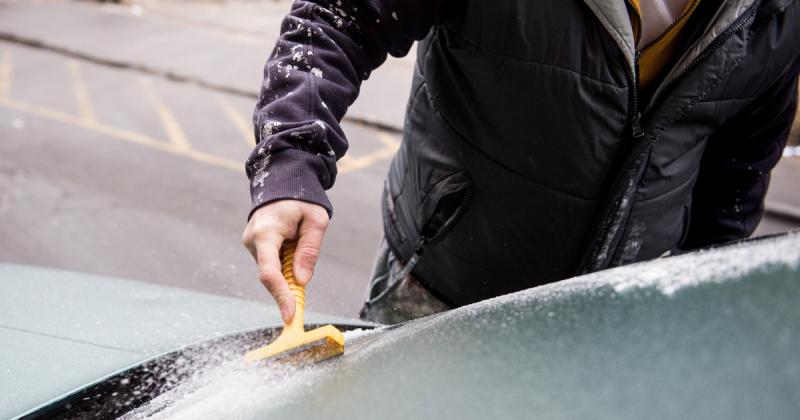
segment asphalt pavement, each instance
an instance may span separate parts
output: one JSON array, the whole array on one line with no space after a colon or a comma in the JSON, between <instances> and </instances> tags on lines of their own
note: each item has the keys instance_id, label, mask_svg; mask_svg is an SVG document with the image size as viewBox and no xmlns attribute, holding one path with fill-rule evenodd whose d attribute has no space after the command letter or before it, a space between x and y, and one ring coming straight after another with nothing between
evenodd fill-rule
<instances>
[{"instance_id":1,"label":"asphalt pavement","mask_svg":"<svg viewBox=\"0 0 800 420\"><path fill-rule=\"evenodd\" d=\"M216 293L268 301L268 295L258 281L254 263L239 241L249 207L248 183L242 167L253 143L250 121L254 100L140 74L134 71L111 68L36 49L0 42L0 182L0 260L123 277ZM326 313L353 316L357 313L380 233L379 200L383 177L400 138L396 134L345 122L344 128L351 141L351 151L341 164L336 189L330 194L336 212L325 242L315 279L309 290L309 308Z\"/></svg>"},{"instance_id":2,"label":"asphalt pavement","mask_svg":"<svg viewBox=\"0 0 800 420\"><path fill-rule=\"evenodd\" d=\"M279 19L288 9L288 2L219 3L151 0L138 4L113 5L70 1L0 1L0 261L51 267L122 277L270 302L257 278L255 264L239 242L250 202L243 163L254 143L250 120L260 80L261 68L277 35ZM351 144L349 155L340 162L338 182L330 194L335 213L327 235L308 300L309 310L351 317L357 314L381 232L379 195L389 162L397 147L414 55L390 60L370 78L343 126ZM757 234L780 232L800 226L800 198L796 187L800 174L800 158L785 158L776 170L767 200L769 212Z\"/></svg>"}]
</instances>

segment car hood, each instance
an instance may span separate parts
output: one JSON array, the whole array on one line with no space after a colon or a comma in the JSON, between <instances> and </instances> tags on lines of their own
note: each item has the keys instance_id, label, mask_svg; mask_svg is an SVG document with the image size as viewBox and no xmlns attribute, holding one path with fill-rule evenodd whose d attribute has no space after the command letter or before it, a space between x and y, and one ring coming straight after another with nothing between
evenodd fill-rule
<instances>
[{"instance_id":1,"label":"car hood","mask_svg":"<svg viewBox=\"0 0 800 420\"><path fill-rule=\"evenodd\" d=\"M162 353L191 343L229 334L236 331L282 325L277 307L262 303L129 280L51 269L11 264L0 264L0 396L0 418L9 418L55 397L132 365L137 365ZM355 321L306 312L308 323L359 323Z\"/></svg>"}]
</instances>

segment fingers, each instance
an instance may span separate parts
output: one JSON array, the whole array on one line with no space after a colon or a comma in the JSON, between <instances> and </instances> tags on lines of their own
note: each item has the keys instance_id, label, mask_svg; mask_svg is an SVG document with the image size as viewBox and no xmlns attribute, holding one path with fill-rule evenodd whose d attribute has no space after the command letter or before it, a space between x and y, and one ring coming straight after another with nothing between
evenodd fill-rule
<instances>
[{"instance_id":1,"label":"fingers","mask_svg":"<svg viewBox=\"0 0 800 420\"><path fill-rule=\"evenodd\" d=\"M279 306L284 322L291 322L295 313L295 299L289 288L281 271L280 248L285 240L298 240L292 267L297 283L304 286L310 281L329 219L326 209L318 205L294 200L276 201L255 211L242 234L242 242L255 259L259 268L259 278Z\"/></svg>"},{"instance_id":2,"label":"fingers","mask_svg":"<svg viewBox=\"0 0 800 420\"><path fill-rule=\"evenodd\" d=\"M275 234L269 235L254 243L257 251L256 257L259 270L259 278L262 283L275 300L278 305L283 320L286 324L293 319L295 311L295 300L281 271L280 248L284 240L282 236Z\"/></svg>"},{"instance_id":3,"label":"fingers","mask_svg":"<svg viewBox=\"0 0 800 420\"><path fill-rule=\"evenodd\" d=\"M328 215L323 209L322 212L312 211L305 212L298 234L299 238L297 243L293 265L293 269L296 279L301 286L305 286L310 281L319 255L322 242L328 223Z\"/></svg>"}]
</instances>

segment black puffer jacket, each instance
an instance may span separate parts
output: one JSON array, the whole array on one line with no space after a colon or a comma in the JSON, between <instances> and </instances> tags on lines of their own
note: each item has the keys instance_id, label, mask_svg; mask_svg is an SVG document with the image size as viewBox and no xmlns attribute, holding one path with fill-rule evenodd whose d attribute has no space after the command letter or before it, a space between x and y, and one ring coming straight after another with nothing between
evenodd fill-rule
<instances>
[{"instance_id":1,"label":"black puffer jacket","mask_svg":"<svg viewBox=\"0 0 800 420\"><path fill-rule=\"evenodd\" d=\"M336 159L346 151L346 142L338 123L356 96L360 82L385 59L385 54L404 55L415 38L421 40L401 149L392 164L383 199L385 235L401 261L418 260L413 272L446 302L459 305L596 270L658 256L677 248L691 248L750 235L760 219L770 171L778 161L795 113L800 58L800 7L795 0L704 0L688 25L681 51L645 101L637 87L637 63L629 17L623 0L463 0L311 0L296 1L265 73L265 84L255 116L259 145L246 165L252 184L254 208L276 199L295 198L330 206L323 191L333 185Z\"/></svg>"}]
</instances>

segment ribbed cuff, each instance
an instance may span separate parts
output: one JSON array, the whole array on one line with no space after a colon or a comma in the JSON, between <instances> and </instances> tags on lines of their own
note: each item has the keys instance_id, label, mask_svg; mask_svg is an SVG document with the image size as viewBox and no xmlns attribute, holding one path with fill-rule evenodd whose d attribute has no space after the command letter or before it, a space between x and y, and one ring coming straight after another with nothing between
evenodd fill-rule
<instances>
[{"instance_id":1,"label":"ribbed cuff","mask_svg":"<svg viewBox=\"0 0 800 420\"><path fill-rule=\"evenodd\" d=\"M257 209L269 203L280 200L289 199L299 200L319 205L325 208L330 218L332 215L332 206L322 186L320 176L323 182L329 176L324 161L316 155L296 149L287 149L271 156L269 163L261 174L255 175L250 181L250 187L252 202L252 206L248 216L248 220Z\"/></svg>"}]
</instances>

